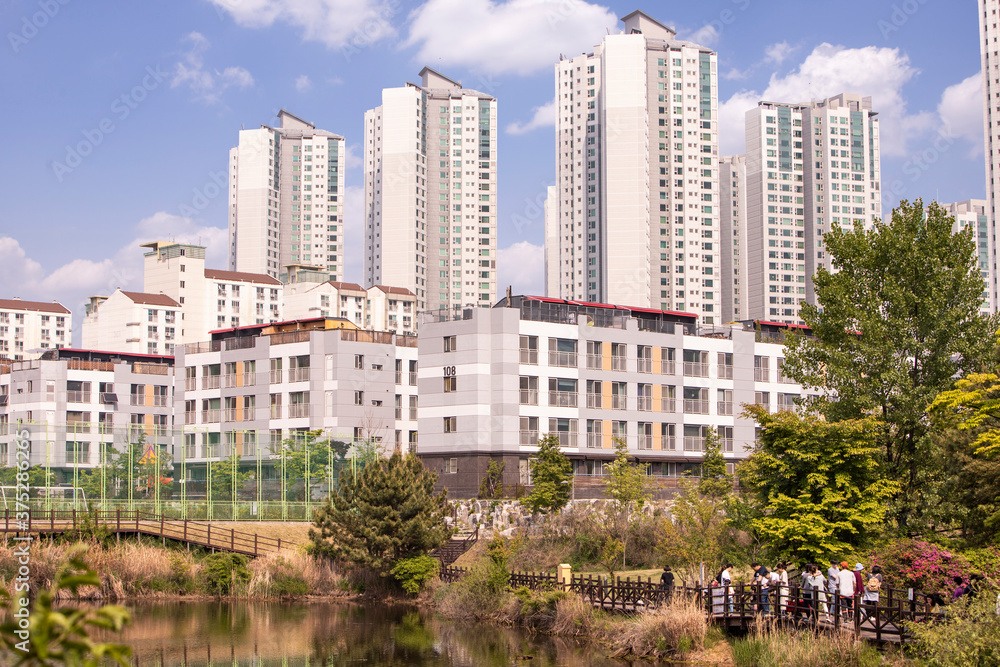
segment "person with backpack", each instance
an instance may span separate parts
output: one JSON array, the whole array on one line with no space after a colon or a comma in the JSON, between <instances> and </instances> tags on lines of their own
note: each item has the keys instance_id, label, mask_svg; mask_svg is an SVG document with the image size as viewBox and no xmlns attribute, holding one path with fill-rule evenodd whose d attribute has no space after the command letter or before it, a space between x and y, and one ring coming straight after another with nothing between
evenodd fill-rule
<instances>
[{"instance_id":1,"label":"person with backpack","mask_svg":"<svg viewBox=\"0 0 1000 667\"><path fill-rule=\"evenodd\" d=\"M765 614L770 613L769 587L770 579L770 570L758 562L751 564L754 571L754 584L759 587L759 591L758 610Z\"/></svg>"},{"instance_id":2,"label":"person with backpack","mask_svg":"<svg viewBox=\"0 0 1000 667\"><path fill-rule=\"evenodd\" d=\"M880 566L873 566L870 574L865 584L862 597L866 610L866 615L871 616L875 614L880 598L880 592L883 582L882 570Z\"/></svg>"}]
</instances>

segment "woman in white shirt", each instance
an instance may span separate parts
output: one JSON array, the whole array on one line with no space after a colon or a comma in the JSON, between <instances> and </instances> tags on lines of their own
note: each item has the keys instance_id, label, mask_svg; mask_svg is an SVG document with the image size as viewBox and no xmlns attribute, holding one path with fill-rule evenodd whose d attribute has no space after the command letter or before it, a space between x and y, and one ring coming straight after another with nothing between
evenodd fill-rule
<instances>
[{"instance_id":1,"label":"woman in white shirt","mask_svg":"<svg viewBox=\"0 0 1000 667\"><path fill-rule=\"evenodd\" d=\"M852 615L855 592L855 578L847 563L843 562L841 565L841 570L839 574L838 591L839 596L840 612L846 614L849 619Z\"/></svg>"},{"instance_id":2,"label":"woman in white shirt","mask_svg":"<svg viewBox=\"0 0 1000 667\"><path fill-rule=\"evenodd\" d=\"M777 576L777 580L775 583L778 589L778 611L779 615L783 615L787 612L789 579L785 563L780 563L776 566L775 573Z\"/></svg>"},{"instance_id":3,"label":"woman in white shirt","mask_svg":"<svg viewBox=\"0 0 1000 667\"><path fill-rule=\"evenodd\" d=\"M818 567L813 565L810 577L814 592L814 603L817 616L822 613L827 620L829 617L829 611L827 605L827 596L825 588L826 584L826 578Z\"/></svg>"}]
</instances>

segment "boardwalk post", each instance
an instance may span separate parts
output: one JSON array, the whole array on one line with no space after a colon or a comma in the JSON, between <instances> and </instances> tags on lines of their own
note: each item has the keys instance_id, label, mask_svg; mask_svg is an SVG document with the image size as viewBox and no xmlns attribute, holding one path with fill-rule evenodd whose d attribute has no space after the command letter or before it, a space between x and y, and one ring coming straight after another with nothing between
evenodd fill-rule
<instances>
[{"instance_id":1,"label":"boardwalk post","mask_svg":"<svg viewBox=\"0 0 1000 667\"><path fill-rule=\"evenodd\" d=\"M254 535L254 553L255 557L258 556L258 535L256 532Z\"/></svg>"},{"instance_id":2,"label":"boardwalk post","mask_svg":"<svg viewBox=\"0 0 1000 667\"><path fill-rule=\"evenodd\" d=\"M280 551L281 549L281 540L280 536L277 540L277 550Z\"/></svg>"},{"instance_id":3,"label":"boardwalk post","mask_svg":"<svg viewBox=\"0 0 1000 667\"><path fill-rule=\"evenodd\" d=\"M235 530L231 528L231 536L230 551L234 550L234 545L235 541L234 538L235 534Z\"/></svg>"},{"instance_id":4,"label":"boardwalk post","mask_svg":"<svg viewBox=\"0 0 1000 667\"><path fill-rule=\"evenodd\" d=\"M190 544L187 539L188 527L188 519L185 518L183 521L183 538L185 542L188 546L189 551L190 549Z\"/></svg>"},{"instance_id":5,"label":"boardwalk post","mask_svg":"<svg viewBox=\"0 0 1000 667\"><path fill-rule=\"evenodd\" d=\"M206 540L207 546L211 546L211 522L207 523ZM214 554L214 549L213 552Z\"/></svg>"},{"instance_id":6,"label":"boardwalk post","mask_svg":"<svg viewBox=\"0 0 1000 667\"><path fill-rule=\"evenodd\" d=\"M54 509L50 509L50 530L51 528L54 532L54 513L55 513Z\"/></svg>"},{"instance_id":7,"label":"boardwalk post","mask_svg":"<svg viewBox=\"0 0 1000 667\"><path fill-rule=\"evenodd\" d=\"M5 508L5 533L10 531L9 530L9 508Z\"/></svg>"}]
</instances>

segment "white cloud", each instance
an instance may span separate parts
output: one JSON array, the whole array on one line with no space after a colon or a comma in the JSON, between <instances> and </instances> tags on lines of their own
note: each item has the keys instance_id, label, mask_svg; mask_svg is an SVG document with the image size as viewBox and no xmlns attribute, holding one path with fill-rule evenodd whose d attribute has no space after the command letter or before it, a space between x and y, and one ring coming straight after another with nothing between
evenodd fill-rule
<instances>
[{"instance_id":1,"label":"white cloud","mask_svg":"<svg viewBox=\"0 0 1000 667\"><path fill-rule=\"evenodd\" d=\"M720 32L713 24L709 23L689 34L679 35L683 39L704 46L710 46L716 44L719 40L721 36Z\"/></svg>"},{"instance_id":2,"label":"white cloud","mask_svg":"<svg viewBox=\"0 0 1000 667\"><path fill-rule=\"evenodd\" d=\"M795 49L786 41L770 45L765 48L765 62L778 65L782 64Z\"/></svg>"},{"instance_id":3,"label":"white cloud","mask_svg":"<svg viewBox=\"0 0 1000 667\"><path fill-rule=\"evenodd\" d=\"M982 74L977 73L945 89L937 109L942 125L942 135L963 138L972 143L971 155L980 154L984 148L984 140Z\"/></svg>"},{"instance_id":4,"label":"white cloud","mask_svg":"<svg viewBox=\"0 0 1000 667\"><path fill-rule=\"evenodd\" d=\"M308 75L301 75L296 78L295 83L296 90L301 93L308 92L312 87L312 83Z\"/></svg>"},{"instance_id":5,"label":"white cloud","mask_svg":"<svg viewBox=\"0 0 1000 667\"><path fill-rule=\"evenodd\" d=\"M533 244L527 241L521 241L498 251L498 276L497 280L498 296L506 292L507 285L511 286L513 294L544 295L544 251L543 246Z\"/></svg>"},{"instance_id":6,"label":"white cloud","mask_svg":"<svg viewBox=\"0 0 1000 667\"><path fill-rule=\"evenodd\" d=\"M193 32L183 38L189 45L189 49L181 54L181 61L177 64L171 84L172 89L184 85L190 88L195 94L197 98L208 104L218 103L221 99L221 94L228 88L244 89L254 85L253 76L241 66L230 66L221 71L205 69L204 54L210 47L210 42L201 33Z\"/></svg>"},{"instance_id":7,"label":"white cloud","mask_svg":"<svg viewBox=\"0 0 1000 667\"><path fill-rule=\"evenodd\" d=\"M157 240L169 240L206 246L206 264L210 267L225 269L228 231L224 228L206 227L190 219L163 212L159 212L138 222L133 229L132 240L108 257L101 259L73 259L49 271L38 261L28 256L17 240L11 237L0 237L0 284L5 285L5 293L28 300L57 301L73 311L73 325L75 344L79 344L84 303L90 295L108 295L118 288L135 291L143 290L143 252L139 244Z\"/></svg>"},{"instance_id":8,"label":"white cloud","mask_svg":"<svg viewBox=\"0 0 1000 667\"><path fill-rule=\"evenodd\" d=\"M346 146L345 165L348 170L352 170L363 166L363 158L361 155L361 149L359 144L349 144Z\"/></svg>"},{"instance_id":9,"label":"white cloud","mask_svg":"<svg viewBox=\"0 0 1000 667\"><path fill-rule=\"evenodd\" d=\"M732 67L721 74L721 78L728 80L740 80L748 78L754 68L749 68L741 70L734 67Z\"/></svg>"},{"instance_id":10,"label":"white cloud","mask_svg":"<svg viewBox=\"0 0 1000 667\"><path fill-rule=\"evenodd\" d=\"M744 114L761 100L793 103L821 99L843 93L854 93L873 97L873 109L878 112L881 120L881 151L886 156L906 154L906 141L932 128L936 122L932 114L925 112L909 115L902 89L918 72L910 63L908 56L896 48L880 48L876 47L850 48L823 43L816 47L795 70L784 76L773 73L766 89L761 93L754 91L740 91L721 104L719 109L721 154L729 154L743 150L741 144L745 129Z\"/></svg>"},{"instance_id":11,"label":"white cloud","mask_svg":"<svg viewBox=\"0 0 1000 667\"><path fill-rule=\"evenodd\" d=\"M304 40L321 42L331 48L354 49L368 46L395 33L390 21L401 6L398 0L208 0L222 12L229 13L238 25L250 28L265 28L277 23L287 24L301 31Z\"/></svg>"},{"instance_id":12,"label":"white cloud","mask_svg":"<svg viewBox=\"0 0 1000 667\"><path fill-rule=\"evenodd\" d=\"M508 125L506 129L507 133L514 135L522 135L542 127L555 126L555 99L541 106L533 108L533 116L528 122L524 123L516 121Z\"/></svg>"},{"instance_id":13,"label":"white cloud","mask_svg":"<svg viewBox=\"0 0 1000 667\"><path fill-rule=\"evenodd\" d=\"M416 60L443 66L460 66L488 74L514 73L527 74L551 67L561 54L572 56L590 49L602 39L608 29L614 30L619 22L614 12L605 7L579 0L429 0L409 15L410 31L404 46L419 45Z\"/></svg>"}]
</instances>

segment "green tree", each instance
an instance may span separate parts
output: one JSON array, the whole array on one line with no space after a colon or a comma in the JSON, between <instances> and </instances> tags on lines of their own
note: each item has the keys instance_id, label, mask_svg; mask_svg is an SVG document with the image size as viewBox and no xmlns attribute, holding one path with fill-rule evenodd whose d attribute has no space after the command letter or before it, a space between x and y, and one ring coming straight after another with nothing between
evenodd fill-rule
<instances>
[{"instance_id":1,"label":"green tree","mask_svg":"<svg viewBox=\"0 0 1000 667\"><path fill-rule=\"evenodd\" d=\"M481 481L478 496L483 499L492 499L502 497L503 493L503 474L505 466L505 461L490 460L486 474Z\"/></svg>"},{"instance_id":2,"label":"green tree","mask_svg":"<svg viewBox=\"0 0 1000 667\"><path fill-rule=\"evenodd\" d=\"M727 505L726 498L700 494L698 483L688 477L678 482L679 491L672 501L670 508L670 520L663 523L659 540L659 551L666 562L677 568L693 568L704 562L711 573L720 570L724 560L735 548L734 532L727 520Z\"/></svg>"},{"instance_id":3,"label":"green tree","mask_svg":"<svg viewBox=\"0 0 1000 667\"><path fill-rule=\"evenodd\" d=\"M608 474L605 482L609 500L604 513L606 540L602 553L602 560L612 577L619 562L624 570L628 535L632 513L640 509L652 497L652 483L648 475L648 464L641 464L634 458L630 460L627 442L621 438L614 438L615 458L608 466Z\"/></svg>"},{"instance_id":4,"label":"green tree","mask_svg":"<svg viewBox=\"0 0 1000 667\"><path fill-rule=\"evenodd\" d=\"M234 446L230 455L225 459L211 461L209 470L211 485L211 500L231 500L238 499L238 495L251 475L251 470L240 470L240 454Z\"/></svg>"},{"instance_id":5,"label":"green tree","mask_svg":"<svg viewBox=\"0 0 1000 667\"><path fill-rule=\"evenodd\" d=\"M699 493L714 498L723 498L731 494L733 490L733 477L727 473L726 462L722 452L722 443L716 430L708 427L704 442L704 452L702 467L702 476L698 486Z\"/></svg>"},{"instance_id":6,"label":"green tree","mask_svg":"<svg viewBox=\"0 0 1000 667\"><path fill-rule=\"evenodd\" d=\"M305 483L301 489L296 485L285 484L285 500L306 500L306 490L331 478L337 479L345 464L349 443L337 440L323 439L321 429L306 432L303 437L284 439L272 454L272 459L276 459L276 466L283 475L282 479L295 482L301 480Z\"/></svg>"},{"instance_id":7,"label":"green tree","mask_svg":"<svg viewBox=\"0 0 1000 667\"><path fill-rule=\"evenodd\" d=\"M395 453L389 459L372 462L359 471L356 480L349 470L342 471L338 488L315 513L314 526L309 532L315 554L371 568L385 576L400 559L422 555L444 543L451 535L445 520L447 490L434 494L437 473L429 472L414 454L402 455Z\"/></svg>"},{"instance_id":8,"label":"green tree","mask_svg":"<svg viewBox=\"0 0 1000 667\"><path fill-rule=\"evenodd\" d=\"M953 376L978 369L998 320L979 315L984 287L971 228L952 234L953 218L934 202L925 213L922 201L901 202L888 223L879 220L869 232L858 226L849 231L834 229L822 238L837 272L820 269L814 277L817 304L803 303L799 315L812 330L812 337L787 336L784 373L802 384L830 392L837 400L818 400L815 407L830 421L876 416L875 439L886 462L885 475L902 482L894 499L894 516L904 531L920 521L921 508L925 503L928 432L927 408L939 393L951 386Z\"/></svg>"},{"instance_id":9,"label":"green tree","mask_svg":"<svg viewBox=\"0 0 1000 667\"><path fill-rule=\"evenodd\" d=\"M802 416L789 412L770 414L761 406L749 406L746 411L762 428L757 446L740 468L741 481L760 514L752 523L775 555L799 562L821 562L863 546L882 527L887 511L887 500L898 492L899 484L882 476L876 437L876 421L870 418L830 423L814 416Z\"/></svg>"},{"instance_id":10,"label":"green tree","mask_svg":"<svg viewBox=\"0 0 1000 667\"><path fill-rule=\"evenodd\" d=\"M523 499L523 504L534 513L544 513L556 511L566 506L571 497L573 478L571 461L561 451L559 440L556 435L549 434L539 439L537 455L529 461L531 475L532 491Z\"/></svg>"}]
</instances>

